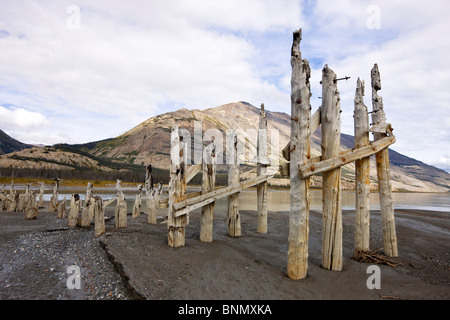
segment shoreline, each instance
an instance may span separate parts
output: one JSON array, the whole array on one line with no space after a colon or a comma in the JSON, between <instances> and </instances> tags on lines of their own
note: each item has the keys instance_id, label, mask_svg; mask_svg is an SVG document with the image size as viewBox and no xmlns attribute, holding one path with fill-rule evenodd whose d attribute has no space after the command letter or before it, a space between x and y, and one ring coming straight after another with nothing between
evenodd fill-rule
<instances>
[{"instance_id":1,"label":"shoreline","mask_svg":"<svg viewBox=\"0 0 450 320\"><path fill-rule=\"evenodd\" d=\"M343 210L344 269L340 273L321 269L321 213L313 210L310 214L309 265L307 278L299 281L288 280L285 272L287 256L288 212L269 212L268 233L263 235L256 233L256 211L241 210L242 238L231 238L227 236L226 213L221 210L215 211L214 228L214 239L212 243L203 243L199 241L200 221L200 210L191 212L190 223L186 228L186 247L174 249L167 247L166 224L146 225L146 213L135 219L128 216L128 228L116 229L112 218L106 222L106 234L95 239L93 229L67 228L67 219L56 219L56 213L40 212L36 220L26 221L23 213L0 212L0 299L75 300L117 300L142 298L154 300L374 300L394 298L412 300L450 300L450 246L448 242L450 231L450 219L437 212L407 209L396 212L396 222L400 257L394 259L404 266L395 268L381 264L381 290L368 290L366 283L368 278L367 269L371 264L352 261L354 210ZM371 210L371 250L382 247L382 234L379 210ZM66 285L67 277L66 267L70 265L80 265L82 285L80 290L69 290Z\"/></svg>"}]
</instances>

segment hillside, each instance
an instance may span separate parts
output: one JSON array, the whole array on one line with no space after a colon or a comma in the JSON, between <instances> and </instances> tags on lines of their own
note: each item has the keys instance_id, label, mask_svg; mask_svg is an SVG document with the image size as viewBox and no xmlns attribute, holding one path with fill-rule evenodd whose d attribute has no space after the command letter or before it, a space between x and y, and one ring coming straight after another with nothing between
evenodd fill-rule
<instances>
[{"instance_id":1,"label":"hillside","mask_svg":"<svg viewBox=\"0 0 450 320\"><path fill-rule=\"evenodd\" d=\"M29 145L22 143L6 134L4 131L0 130L0 155L22 150L33 147Z\"/></svg>"},{"instance_id":2,"label":"hillside","mask_svg":"<svg viewBox=\"0 0 450 320\"><path fill-rule=\"evenodd\" d=\"M188 131L192 140L194 136L194 125L202 124L202 132L206 133L210 129L217 129L210 135L226 137L226 131L230 129L241 130L241 140L247 140L247 150L256 151L256 144L255 131L258 127L260 109L244 102L238 102L200 111L183 109L173 112L162 114L151 118L118 137L90 143L77 145L54 145L53 150L63 153L60 155L26 150L15 153L16 159L11 159L11 155L0 156L0 167L9 166L32 166L44 168L50 165L55 165L55 156L60 166L63 162L71 169L75 168L74 163L82 164L100 170L144 171L144 166L150 164L155 168L167 170L169 166L170 148L170 135L171 129L175 124ZM393 182L393 188L398 191L435 192L446 192L450 190L450 174L444 171L405 156L391 150L391 174ZM290 116L285 113L267 111L268 125L269 132L275 129L279 132L278 150L282 150L289 140L290 134ZM350 164L342 168L343 188L354 188L354 165ZM244 159L247 166L242 166L243 176L248 177L255 174L255 168L251 161L256 155L251 152L246 152ZM313 156L321 155L320 138L320 129L311 138L311 152ZM341 143L344 148L348 149L353 147L353 136L341 134ZM372 188L376 189L376 166L372 158L371 173ZM280 152L275 152L271 155L272 161L281 163L285 161L282 157ZM312 184L316 187L320 187L322 177L313 177ZM277 179L273 184L284 185L288 184L288 179ZM195 152L194 143L191 143L191 153L193 162ZM40 159L26 162L26 157L38 157L38 153ZM269 150L275 150L276 146L269 145ZM226 166L219 166L219 170L226 170ZM42 157L47 157L50 161L42 161ZM223 141L223 150L225 150L225 141ZM220 140L215 141L220 144Z\"/></svg>"}]
</instances>

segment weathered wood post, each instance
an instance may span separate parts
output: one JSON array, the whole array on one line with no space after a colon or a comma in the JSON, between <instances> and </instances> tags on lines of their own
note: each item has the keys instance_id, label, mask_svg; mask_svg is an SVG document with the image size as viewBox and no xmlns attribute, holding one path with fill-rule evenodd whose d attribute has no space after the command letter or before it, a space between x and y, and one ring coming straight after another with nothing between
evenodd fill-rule
<instances>
[{"instance_id":1,"label":"weathered wood post","mask_svg":"<svg viewBox=\"0 0 450 320\"><path fill-rule=\"evenodd\" d=\"M259 176L263 175L267 175L267 169L269 162L267 157L268 153L268 143L267 120L267 115L264 108L264 104L261 105L259 124L258 136L257 145L257 175ZM268 182L266 181L261 184L257 186L257 205L258 223L257 232L263 234L267 234L267 192Z\"/></svg>"},{"instance_id":2,"label":"weathered wood post","mask_svg":"<svg viewBox=\"0 0 450 320\"><path fill-rule=\"evenodd\" d=\"M179 135L178 126L176 126L172 129L171 136L171 150L170 171L168 213L168 222L167 226L168 230L168 243L169 247L177 248L185 246L185 228L187 219L185 215L177 217L175 209L173 206L177 203L185 200L186 196L186 163L185 144L182 140L182 137Z\"/></svg>"},{"instance_id":3,"label":"weathered wood post","mask_svg":"<svg viewBox=\"0 0 450 320\"><path fill-rule=\"evenodd\" d=\"M389 149L386 148L376 154L377 173L380 198L380 205L383 228L384 250L386 255L390 257L397 257L398 255L397 240L393 205L389 158ZM386 125L386 118L384 110L382 97L378 96L378 91L381 90L381 81L379 69L377 64L375 64L371 72L372 88L372 95L373 109L372 118L373 126L381 126ZM374 140L376 141L387 137L387 133L374 132Z\"/></svg>"},{"instance_id":4,"label":"weathered wood post","mask_svg":"<svg viewBox=\"0 0 450 320\"><path fill-rule=\"evenodd\" d=\"M132 214L132 218L136 218L140 216L141 211L142 199L142 193L143 185L141 184L139 184L137 188L139 192L136 196L133 208Z\"/></svg>"},{"instance_id":5,"label":"weathered wood post","mask_svg":"<svg viewBox=\"0 0 450 320\"><path fill-rule=\"evenodd\" d=\"M62 219L64 219L66 214L66 196L64 196L64 198L58 205L58 213L57 218Z\"/></svg>"},{"instance_id":6,"label":"weathered wood post","mask_svg":"<svg viewBox=\"0 0 450 320\"><path fill-rule=\"evenodd\" d=\"M215 185L216 165L216 154L215 156L216 148L213 136L212 141L208 146L204 148L203 156L202 169L202 194L208 193L214 190ZM200 240L203 242L213 242L213 229L214 211L215 201L201 208L201 217Z\"/></svg>"},{"instance_id":7,"label":"weathered wood post","mask_svg":"<svg viewBox=\"0 0 450 320\"><path fill-rule=\"evenodd\" d=\"M331 270L338 271L342 270L343 255L342 240L342 216L341 169L337 168L323 173L323 184L322 188L323 212L322 243L322 267ZM322 110L321 114L322 132L322 145L321 143L323 161L340 155L340 98L337 86L337 78L335 73L326 65L323 70L322 89Z\"/></svg>"},{"instance_id":8,"label":"weathered wood post","mask_svg":"<svg viewBox=\"0 0 450 320\"><path fill-rule=\"evenodd\" d=\"M355 241L354 250L355 254L360 251L369 251L370 229L370 156L360 160L356 160L355 165L355 186L356 192L355 215ZM361 148L370 144L369 129L369 121L368 110L364 103L365 87L365 83L358 78L354 103L355 107L354 114L354 133L355 149Z\"/></svg>"},{"instance_id":9,"label":"weathered wood post","mask_svg":"<svg viewBox=\"0 0 450 320\"><path fill-rule=\"evenodd\" d=\"M79 195L80 194L72 194L71 196L70 205L70 209L68 217L68 226L70 227L74 227L77 225L79 214L81 207L81 201Z\"/></svg>"},{"instance_id":10,"label":"weathered wood post","mask_svg":"<svg viewBox=\"0 0 450 320\"><path fill-rule=\"evenodd\" d=\"M55 178L55 183L53 193L50 200L48 210L48 212L56 212L58 207L58 201L59 187L59 183L60 179L59 178Z\"/></svg>"},{"instance_id":11,"label":"weathered wood post","mask_svg":"<svg viewBox=\"0 0 450 320\"><path fill-rule=\"evenodd\" d=\"M307 276L308 258L309 214L310 205L309 186L309 179L300 179L298 171L299 165L305 162L310 156L310 145L309 132L311 112L310 98L311 94L309 81L311 72L308 60L302 60L300 48L300 44L302 37L301 29L293 33L293 44L291 52L291 64L292 68L291 89L291 112L292 118L291 122L290 161L290 208L289 229L288 250L287 273L288 277L295 280L303 279Z\"/></svg>"},{"instance_id":12,"label":"weathered wood post","mask_svg":"<svg viewBox=\"0 0 450 320\"><path fill-rule=\"evenodd\" d=\"M240 161L239 163L238 144L238 138L236 133L233 129L229 134L227 141L228 141L227 151L228 173L228 185L230 186L239 183L239 169ZM239 211L239 193L235 193L228 196L228 209L227 214L228 228L228 232L229 236L234 238L241 236L241 223Z\"/></svg>"},{"instance_id":13,"label":"weathered wood post","mask_svg":"<svg viewBox=\"0 0 450 320\"><path fill-rule=\"evenodd\" d=\"M26 220L31 220L36 218L38 214L38 206L36 200L36 191L32 191L28 193L28 199L29 197L25 210L25 216Z\"/></svg>"},{"instance_id":14,"label":"weathered wood post","mask_svg":"<svg viewBox=\"0 0 450 320\"><path fill-rule=\"evenodd\" d=\"M158 186L148 191L146 191L146 203L148 212L147 219L147 223L150 224L156 224L157 220L157 212L160 207L160 200L163 188L162 184L158 182Z\"/></svg>"},{"instance_id":15,"label":"weathered wood post","mask_svg":"<svg viewBox=\"0 0 450 320\"><path fill-rule=\"evenodd\" d=\"M117 201L115 211L115 227L118 228L123 228L127 227L127 206L121 185L121 180L117 180L116 184L117 196Z\"/></svg>"},{"instance_id":16,"label":"weathered wood post","mask_svg":"<svg viewBox=\"0 0 450 320\"><path fill-rule=\"evenodd\" d=\"M95 237L97 238L103 234L105 233L105 218L104 220L106 207L105 207L101 197L99 196L94 196L94 221Z\"/></svg>"},{"instance_id":17,"label":"weathered wood post","mask_svg":"<svg viewBox=\"0 0 450 320\"><path fill-rule=\"evenodd\" d=\"M86 195L84 203L84 207L82 211L81 226L82 227L86 228L90 228L90 225L94 217L94 211L95 199L91 198L93 197L93 184L89 182L88 182L86 190Z\"/></svg>"},{"instance_id":18,"label":"weathered wood post","mask_svg":"<svg viewBox=\"0 0 450 320\"><path fill-rule=\"evenodd\" d=\"M45 189L45 184L41 182L40 185L40 189L38 205L39 208L43 208L44 206L44 199L43 201Z\"/></svg>"}]
</instances>

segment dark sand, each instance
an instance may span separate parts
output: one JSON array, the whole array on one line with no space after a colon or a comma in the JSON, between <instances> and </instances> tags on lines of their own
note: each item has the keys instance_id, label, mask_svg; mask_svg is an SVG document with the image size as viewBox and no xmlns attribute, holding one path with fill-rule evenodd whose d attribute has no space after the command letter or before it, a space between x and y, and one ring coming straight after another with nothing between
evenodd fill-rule
<instances>
[{"instance_id":1,"label":"dark sand","mask_svg":"<svg viewBox=\"0 0 450 320\"><path fill-rule=\"evenodd\" d=\"M256 213L251 211L241 211L242 223L242 237L234 239L227 236L225 213L218 210L214 213L214 243L199 242L200 214L198 210L191 214L190 225L186 227L186 247L175 249L167 247L166 224L147 225L145 213L133 220L129 215L127 229L115 229L113 218L107 222L105 235L95 240L92 225L90 230L76 228L66 229L67 219L58 220L55 213L40 213L36 220L26 221L23 213L0 213L0 299L137 299L142 298L155 300L284 300L319 299L371 300L380 299L446 300L450 298L450 213L413 210L396 210L396 222L400 257L394 260L404 265L396 268L381 264L381 290L368 290L366 283L368 278L367 269L371 264L352 261L354 212L343 211L344 257L344 268L340 273L321 269L321 213L312 211L310 215L309 260L308 276L305 280L293 281L286 277L288 234L288 213L269 213L269 234L263 235L256 233ZM68 290L66 286L66 267L71 264L81 265L82 290ZM379 211L373 211L371 217L371 249L377 249L383 246ZM41 250L45 243L46 251ZM76 250L69 250L76 245Z\"/></svg>"}]
</instances>

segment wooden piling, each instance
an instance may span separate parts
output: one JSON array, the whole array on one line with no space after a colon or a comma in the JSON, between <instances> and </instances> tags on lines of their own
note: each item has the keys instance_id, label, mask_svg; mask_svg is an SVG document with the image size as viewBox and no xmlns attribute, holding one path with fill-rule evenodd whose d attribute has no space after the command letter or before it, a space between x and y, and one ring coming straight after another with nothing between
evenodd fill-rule
<instances>
[{"instance_id":1,"label":"wooden piling","mask_svg":"<svg viewBox=\"0 0 450 320\"><path fill-rule=\"evenodd\" d=\"M393 205L390 173L389 156L389 149L386 148L376 154L377 175L379 188L381 216L383 227L383 235L384 249L386 256L393 257L397 257L398 255L397 240ZM384 110L382 97L378 96L378 91L381 90L381 81L379 69L377 64L375 64L371 72L372 88L372 97L373 109L372 118L373 126L386 126L386 118ZM387 133L374 132L374 141L380 140L386 137Z\"/></svg>"},{"instance_id":2,"label":"wooden piling","mask_svg":"<svg viewBox=\"0 0 450 320\"><path fill-rule=\"evenodd\" d=\"M323 205L322 238L322 267L329 270L342 271L342 220L341 169L337 168L323 173L322 197ZM321 113L322 133L322 158L325 160L338 156L340 152L340 99L337 87L336 74L326 65L323 70L322 86L322 109Z\"/></svg>"},{"instance_id":3,"label":"wooden piling","mask_svg":"<svg viewBox=\"0 0 450 320\"><path fill-rule=\"evenodd\" d=\"M123 193L120 180L117 180L116 184L117 196L117 201L115 211L115 227L118 228L126 228L127 226L127 205L125 199L125 197Z\"/></svg>"},{"instance_id":4,"label":"wooden piling","mask_svg":"<svg viewBox=\"0 0 450 320\"><path fill-rule=\"evenodd\" d=\"M78 219L81 206L81 201L79 195L80 194L72 194L71 196L70 205L70 209L68 217L68 226L71 227L75 227L77 224Z\"/></svg>"},{"instance_id":5,"label":"wooden piling","mask_svg":"<svg viewBox=\"0 0 450 320\"><path fill-rule=\"evenodd\" d=\"M132 213L132 217L133 219L139 217L141 213L142 197L142 193L143 185L141 184L139 184L137 189L138 189L139 192L138 193L136 196L134 204Z\"/></svg>"},{"instance_id":6,"label":"wooden piling","mask_svg":"<svg viewBox=\"0 0 450 320\"><path fill-rule=\"evenodd\" d=\"M354 250L355 254L360 251L369 251L370 229L370 156L359 160L355 160L355 187L356 191L355 214L355 239ZM370 144L369 129L369 119L367 107L364 105L365 83L358 78L354 103L355 107L354 114L354 133L355 149L365 147Z\"/></svg>"},{"instance_id":7,"label":"wooden piling","mask_svg":"<svg viewBox=\"0 0 450 320\"><path fill-rule=\"evenodd\" d=\"M264 108L264 104L261 105L257 145L257 157L258 161L257 166L257 176L267 175L267 169L269 162L267 158L268 152L267 147L268 149L267 121L267 115ZM258 223L257 232L261 234L267 234L267 194L268 182L266 181L261 184L257 186L257 207Z\"/></svg>"},{"instance_id":8,"label":"wooden piling","mask_svg":"<svg viewBox=\"0 0 450 320\"><path fill-rule=\"evenodd\" d=\"M214 136L212 139L213 141L205 148L203 153L202 176L202 194L208 193L213 191L215 187L216 165L216 148L214 140ZM215 201L201 208L201 216L200 239L203 242L213 242L213 231L214 211Z\"/></svg>"},{"instance_id":9,"label":"wooden piling","mask_svg":"<svg viewBox=\"0 0 450 320\"><path fill-rule=\"evenodd\" d=\"M94 221L95 237L97 238L103 234L105 233L105 218L104 220L105 215L105 211L106 207L105 207L101 197L97 196L95 196L94 207Z\"/></svg>"},{"instance_id":10,"label":"wooden piling","mask_svg":"<svg viewBox=\"0 0 450 320\"><path fill-rule=\"evenodd\" d=\"M300 44L302 37L301 29L293 33L293 43L291 53L292 76L291 81L291 113L292 117L291 124L290 173L290 209L289 228L288 251L287 272L288 278L296 280L303 279L307 276L308 258L309 214L310 205L309 186L309 179L300 179L298 172L298 166L307 160L310 155L310 145L309 132L311 112L310 98L311 94L309 81L311 72L308 61L302 59L300 49Z\"/></svg>"},{"instance_id":11,"label":"wooden piling","mask_svg":"<svg viewBox=\"0 0 450 320\"><path fill-rule=\"evenodd\" d=\"M156 224L157 218L157 212L160 207L160 199L162 192L162 185L159 183L157 187L152 189L147 192L146 193L146 203L148 212L147 217L147 223L150 224Z\"/></svg>"},{"instance_id":12,"label":"wooden piling","mask_svg":"<svg viewBox=\"0 0 450 320\"><path fill-rule=\"evenodd\" d=\"M186 155L185 144L179 134L177 125L172 129L171 136L171 149L170 170L169 193L169 201L168 208L169 206L167 229L168 227L168 243L169 247L177 248L185 246L185 228L187 220L186 215L176 217L174 206L174 204L186 200Z\"/></svg>"},{"instance_id":13,"label":"wooden piling","mask_svg":"<svg viewBox=\"0 0 450 320\"><path fill-rule=\"evenodd\" d=\"M36 191L29 191L28 196L28 201L26 205L25 212L25 216L26 220L31 220L36 218L38 214L38 205L36 201Z\"/></svg>"},{"instance_id":14,"label":"wooden piling","mask_svg":"<svg viewBox=\"0 0 450 320\"><path fill-rule=\"evenodd\" d=\"M230 186L239 183L239 168L238 139L236 131L232 130L229 134L228 140L229 144L227 147L228 169L228 185ZM229 236L235 238L241 236L241 222L239 210L239 193L235 193L228 196L228 208L227 212L228 232Z\"/></svg>"}]
</instances>

